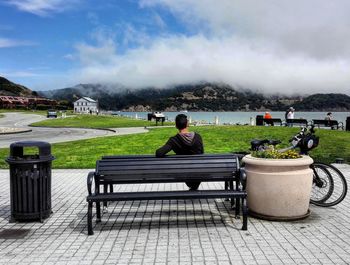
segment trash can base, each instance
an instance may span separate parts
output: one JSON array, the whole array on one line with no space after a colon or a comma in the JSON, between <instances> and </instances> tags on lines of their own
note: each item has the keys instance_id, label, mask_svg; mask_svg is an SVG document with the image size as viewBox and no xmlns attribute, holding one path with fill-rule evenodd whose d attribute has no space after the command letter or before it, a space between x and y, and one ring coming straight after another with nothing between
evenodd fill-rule
<instances>
[{"instance_id":1,"label":"trash can base","mask_svg":"<svg viewBox=\"0 0 350 265\"><path fill-rule=\"evenodd\" d=\"M49 217L52 213L51 209L44 211L40 214L39 212L35 213L13 213L10 219L10 222L23 221L40 221Z\"/></svg>"}]
</instances>

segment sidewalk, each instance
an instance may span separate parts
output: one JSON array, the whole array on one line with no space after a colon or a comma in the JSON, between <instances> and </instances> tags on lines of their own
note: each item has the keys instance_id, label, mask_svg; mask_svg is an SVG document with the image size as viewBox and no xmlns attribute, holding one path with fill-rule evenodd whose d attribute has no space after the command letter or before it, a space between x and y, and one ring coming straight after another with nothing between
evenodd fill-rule
<instances>
[{"instance_id":1,"label":"sidewalk","mask_svg":"<svg viewBox=\"0 0 350 265\"><path fill-rule=\"evenodd\" d=\"M100 224L93 223L95 235L87 237L86 215L87 211L86 194L87 196L86 177L89 170L53 170L52 183L52 196L53 214L42 223L38 222L22 223L9 223L10 210L9 191L9 170L0 170L0 264L167 264L350 264L350 199L349 195L341 204L331 208L325 208L310 206L311 214L308 219L292 222L272 222L249 218L248 231L240 231L242 221L234 219L234 213L229 208L229 202L219 199L199 200L123 202L110 204L108 213L104 214ZM121 191L143 189L161 190L185 188L183 184L155 184L143 186L121 185ZM342 171L350 181L350 165L338 165ZM204 183L201 188L222 184L216 183Z\"/></svg>"}]
</instances>

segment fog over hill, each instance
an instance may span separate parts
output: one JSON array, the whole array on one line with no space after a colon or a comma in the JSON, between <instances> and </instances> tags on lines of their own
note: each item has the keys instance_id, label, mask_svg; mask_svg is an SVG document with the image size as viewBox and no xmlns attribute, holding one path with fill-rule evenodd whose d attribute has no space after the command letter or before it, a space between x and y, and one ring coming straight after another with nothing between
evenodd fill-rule
<instances>
[{"instance_id":1,"label":"fog over hill","mask_svg":"<svg viewBox=\"0 0 350 265\"><path fill-rule=\"evenodd\" d=\"M267 110L278 111L282 111L290 106L294 106L297 110L312 111L350 111L350 96L343 94L331 93L327 94L299 95L289 96L281 94L268 95L237 87L233 87L227 84L221 83L213 83L201 82L194 84L186 84L165 88L155 88L151 87L138 89L131 89L118 84L81 84L68 88L37 92L18 84L12 82L3 77L0 77L0 95L30 97L39 95L45 97L64 102L71 106L73 102L81 97L86 96L98 100L101 108L107 110L144 111L152 111L156 110L165 111L178 111L182 110L197 111L262 111Z\"/></svg>"},{"instance_id":2,"label":"fog over hill","mask_svg":"<svg viewBox=\"0 0 350 265\"><path fill-rule=\"evenodd\" d=\"M62 89L40 92L43 96L58 100L67 100L72 102L81 97L86 96L98 100L101 108L107 110L144 111L160 110L161 111L178 111L182 110L197 111L236 111L265 110L282 111L292 105L299 110L314 111L346 111L350 110L350 96L343 94L328 94L302 95L287 96L282 94L266 95L246 89L235 87L222 83L214 83L200 82L195 84L187 84L164 88L151 88L131 89L120 85L94 84L80 84L76 86Z\"/></svg>"}]
</instances>

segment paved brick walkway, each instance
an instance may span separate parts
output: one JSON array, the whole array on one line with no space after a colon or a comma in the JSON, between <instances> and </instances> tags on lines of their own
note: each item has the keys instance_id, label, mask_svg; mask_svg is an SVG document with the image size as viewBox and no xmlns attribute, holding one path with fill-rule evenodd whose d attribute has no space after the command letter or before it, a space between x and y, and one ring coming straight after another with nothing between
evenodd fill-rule
<instances>
[{"instance_id":1,"label":"paved brick walkway","mask_svg":"<svg viewBox=\"0 0 350 265\"><path fill-rule=\"evenodd\" d=\"M338 206L331 208L310 207L312 212L309 218L301 221L289 222L272 222L249 218L248 231L240 231L242 221L234 219L233 212L229 208L229 203L219 199L215 200L127 202L112 203L109 207L109 213L104 214L102 223L94 225L95 236L87 236L86 217L87 208L86 199L86 177L88 170L53 170L52 201L54 214L42 223L37 222L25 223L9 223L10 210L9 193L9 170L0 170L0 236L0 264L172 264L350 264L350 197L348 197ZM122 186L120 190L135 190L140 189L159 190L184 188L183 184L154 184L136 187L128 185ZM341 169L350 180L350 165L340 165ZM205 185L222 185L216 182Z\"/></svg>"}]
</instances>

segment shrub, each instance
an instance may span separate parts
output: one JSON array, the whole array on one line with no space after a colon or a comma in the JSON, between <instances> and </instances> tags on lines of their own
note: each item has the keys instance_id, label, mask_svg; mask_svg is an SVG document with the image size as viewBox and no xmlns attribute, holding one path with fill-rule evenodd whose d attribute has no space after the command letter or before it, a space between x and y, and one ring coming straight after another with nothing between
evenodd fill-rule
<instances>
[{"instance_id":1,"label":"shrub","mask_svg":"<svg viewBox=\"0 0 350 265\"><path fill-rule=\"evenodd\" d=\"M252 152L252 156L255 157L260 158L279 159L292 159L301 158L301 156L297 151L293 150L289 150L284 152L280 152L276 150L271 149L271 150L260 151L256 151Z\"/></svg>"}]
</instances>

